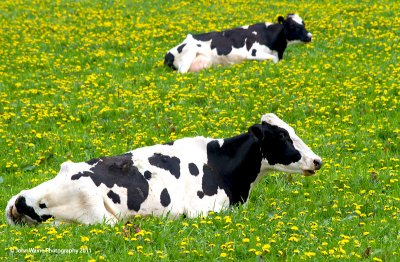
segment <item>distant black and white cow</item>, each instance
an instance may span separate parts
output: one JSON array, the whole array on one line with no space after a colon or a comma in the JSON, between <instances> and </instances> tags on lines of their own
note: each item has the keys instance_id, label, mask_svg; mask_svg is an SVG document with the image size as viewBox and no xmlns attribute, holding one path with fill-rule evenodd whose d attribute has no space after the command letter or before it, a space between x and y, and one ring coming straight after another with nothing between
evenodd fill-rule
<instances>
[{"instance_id":1,"label":"distant black and white cow","mask_svg":"<svg viewBox=\"0 0 400 262\"><path fill-rule=\"evenodd\" d=\"M61 169L56 177L29 190L24 190L11 198L6 208L7 219L10 224L33 224L43 222L52 217L56 221L74 222L89 224L105 222L111 224L136 214L147 215L169 215L173 217L182 214L192 217L200 215L207 215L208 211L219 211L239 203L245 203L248 199L252 187L266 172L275 170L292 173L301 173L307 176L315 173L322 165L322 159L312 152L289 125L273 114L262 115L262 123L251 126L246 133L226 139L214 139L201 137L183 138L167 144L139 148L119 156L104 157L80 163L66 162L61 165Z\"/></svg>"},{"instance_id":2,"label":"distant black and white cow","mask_svg":"<svg viewBox=\"0 0 400 262\"><path fill-rule=\"evenodd\" d=\"M181 44L171 49L165 56L164 64L182 73L199 71L214 65L224 65L240 63L245 60L266 60L271 59L276 63L283 58L283 54L287 46L294 43L307 43L311 41L312 35L305 29L305 25L302 19L296 14L288 14L285 20L282 16L278 16L278 23L258 23L253 25L241 27L220 32L213 32L201 34L189 34Z\"/></svg>"}]
</instances>

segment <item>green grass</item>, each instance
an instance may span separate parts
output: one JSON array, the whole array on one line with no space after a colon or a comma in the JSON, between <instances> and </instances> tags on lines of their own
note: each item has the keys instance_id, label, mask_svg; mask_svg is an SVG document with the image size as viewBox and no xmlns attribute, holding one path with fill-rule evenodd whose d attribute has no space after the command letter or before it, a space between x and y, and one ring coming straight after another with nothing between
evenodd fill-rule
<instances>
[{"instance_id":1,"label":"green grass","mask_svg":"<svg viewBox=\"0 0 400 262\"><path fill-rule=\"evenodd\" d=\"M0 260L58 261L95 260L121 261L126 260L206 261L215 260L254 261L341 260L400 261L400 232L399 137L400 129L399 96L400 4L396 1L348 1L344 4L336 1L231 1L226 3L201 1L185 2L175 1L15 1L0 1ZM312 177L276 173L268 175L254 190L246 207L240 206L206 218L169 220L164 218L134 217L127 226L121 223L113 227L102 225L87 226L46 224L35 227L11 227L6 224L4 209L8 200L21 190L33 187L55 176L61 163L67 160L82 161L103 155L119 154L138 147L189 136L229 137L244 132L266 112L274 112L294 127L299 135L325 161L322 170ZM186 34L225 29L262 21L271 21L290 12L297 12L302 16L314 38L310 45L289 47L280 63L250 61L230 67L215 67L197 74L178 74L163 66L163 54L185 38ZM68 248L79 253L63 254L32 252L29 248L66 252Z\"/></svg>"}]
</instances>

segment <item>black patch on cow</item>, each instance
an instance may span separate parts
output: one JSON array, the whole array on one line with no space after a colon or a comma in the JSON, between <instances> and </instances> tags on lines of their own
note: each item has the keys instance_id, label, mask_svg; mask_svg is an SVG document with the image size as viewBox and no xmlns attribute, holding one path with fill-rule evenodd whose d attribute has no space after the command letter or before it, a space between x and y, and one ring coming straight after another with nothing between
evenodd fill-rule
<instances>
[{"instance_id":1,"label":"black patch on cow","mask_svg":"<svg viewBox=\"0 0 400 262\"><path fill-rule=\"evenodd\" d=\"M202 188L205 195L211 196L217 194L219 188L224 190L229 198L231 205L245 202L248 197L251 183L253 183L260 171L261 163L262 158L258 141L248 133L231 138L225 139L222 148L217 140L207 143L207 154L208 162L203 167L203 173Z\"/></svg>"},{"instance_id":2,"label":"black patch on cow","mask_svg":"<svg viewBox=\"0 0 400 262\"><path fill-rule=\"evenodd\" d=\"M162 145L168 145L172 146L174 143L174 141L169 141L171 142L167 142Z\"/></svg>"},{"instance_id":3,"label":"black patch on cow","mask_svg":"<svg viewBox=\"0 0 400 262\"><path fill-rule=\"evenodd\" d=\"M189 166L189 170L191 174L192 175L196 176L199 175L199 170L197 166L195 166L197 165L193 163L189 163L188 168Z\"/></svg>"},{"instance_id":4,"label":"black patch on cow","mask_svg":"<svg viewBox=\"0 0 400 262\"><path fill-rule=\"evenodd\" d=\"M44 222L51 218L54 218L54 216L50 215L43 215L39 218L41 218L42 222Z\"/></svg>"},{"instance_id":5,"label":"black patch on cow","mask_svg":"<svg viewBox=\"0 0 400 262\"><path fill-rule=\"evenodd\" d=\"M46 205L45 203L41 203L39 204L39 208L43 209L48 207Z\"/></svg>"},{"instance_id":6,"label":"black patch on cow","mask_svg":"<svg viewBox=\"0 0 400 262\"><path fill-rule=\"evenodd\" d=\"M203 198L205 194L203 193L205 192L199 191L198 190L197 195L201 200Z\"/></svg>"},{"instance_id":7,"label":"black patch on cow","mask_svg":"<svg viewBox=\"0 0 400 262\"><path fill-rule=\"evenodd\" d=\"M18 197L15 203L15 207L16 207L18 213L21 214L25 215L29 217L33 220L40 223L41 222L43 222L54 217L51 215L45 215L39 216L35 211L33 207L27 205L25 197L19 196L21 197Z\"/></svg>"},{"instance_id":8,"label":"black patch on cow","mask_svg":"<svg viewBox=\"0 0 400 262\"><path fill-rule=\"evenodd\" d=\"M195 34L194 33L193 38L197 40L205 42L208 41L212 40L212 39L222 33L214 32L209 32L211 33Z\"/></svg>"},{"instance_id":9,"label":"black patch on cow","mask_svg":"<svg viewBox=\"0 0 400 262\"><path fill-rule=\"evenodd\" d=\"M231 43L227 42L225 38L221 37L217 37L213 39L211 43L211 49L215 49L217 50L217 54L221 56L223 55L227 55L232 51L232 47Z\"/></svg>"},{"instance_id":10,"label":"black patch on cow","mask_svg":"<svg viewBox=\"0 0 400 262\"><path fill-rule=\"evenodd\" d=\"M231 29L220 32L213 32L202 34L193 35L194 39L201 41L211 41L211 46L210 44L211 49L216 49L218 55L227 55L231 52L233 48L242 48L246 43L246 39L254 39L254 35L249 32L245 29L241 28L234 28L236 29Z\"/></svg>"},{"instance_id":11,"label":"black patch on cow","mask_svg":"<svg viewBox=\"0 0 400 262\"><path fill-rule=\"evenodd\" d=\"M103 184L110 188L116 185L127 189L127 203L128 209L132 210L139 211L141 204L147 199L149 192L149 185L147 181L134 164L132 160L132 153L128 153L123 155L110 157L101 157L97 164L88 171L81 172L72 176L70 180L77 180L83 177L90 177L96 186Z\"/></svg>"},{"instance_id":12,"label":"black patch on cow","mask_svg":"<svg viewBox=\"0 0 400 262\"><path fill-rule=\"evenodd\" d=\"M179 45L177 49L178 53L181 53L183 49L186 45L186 43L183 44L180 45L180 47Z\"/></svg>"},{"instance_id":13,"label":"black patch on cow","mask_svg":"<svg viewBox=\"0 0 400 262\"><path fill-rule=\"evenodd\" d=\"M247 29L243 28L239 28L231 29L220 32L213 32L202 34L192 35L196 40L203 41L211 41L211 49L216 49L218 55L228 55L232 50L232 48L241 48L245 46L247 50L250 50L255 42L257 42L261 45L264 45L279 53L283 53L287 46L286 38L283 29L283 25L279 24L275 24L267 26L265 23L258 23L248 27Z\"/></svg>"},{"instance_id":14,"label":"black patch on cow","mask_svg":"<svg viewBox=\"0 0 400 262\"><path fill-rule=\"evenodd\" d=\"M144 173L144 177L148 180L150 180L152 176L152 173L149 171L145 171Z\"/></svg>"},{"instance_id":15,"label":"black patch on cow","mask_svg":"<svg viewBox=\"0 0 400 262\"><path fill-rule=\"evenodd\" d=\"M180 159L176 157L172 157L164 155L159 153L156 153L148 159L150 164L157 167L164 169L168 171L178 179L180 176Z\"/></svg>"},{"instance_id":16,"label":"black patch on cow","mask_svg":"<svg viewBox=\"0 0 400 262\"><path fill-rule=\"evenodd\" d=\"M251 54L252 56L256 56L257 50L255 49L253 49Z\"/></svg>"},{"instance_id":17,"label":"black patch on cow","mask_svg":"<svg viewBox=\"0 0 400 262\"><path fill-rule=\"evenodd\" d=\"M15 203L15 207L16 207L18 213L28 216L32 219L38 222L42 222L40 217L35 211L33 207L27 205L25 197L19 196L21 197L18 197Z\"/></svg>"},{"instance_id":18,"label":"black patch on cow","mask_svg":"<svg viewBox=\"0 0 400 262\"><path fill-rule=\"evenodd\" d=\"M87 164L92 165L96 164L99 160L99 158L96 158L92 159L86 162Z\"/></svg>"},{"instance_id":19,"label":"black patch on cow","mask_svg":"<svg viewBox=\"0 0 400 262\"><path fill-rule=\"evenodd\" d=\"M257 124L249 128L249 131L258 138L261 144L262 157L267 160L270 165L280 164L284 165L288 165L292 163L298 162L301 158L300 152L295 148L287 130L264 122L262 125Z\"/></svg>"},{"instance_id":20,"label":"black patch on cow","mask_svg":"<svg viewBox=\"0 0 400 262\"><path fill-rule=\"evenodd\" d=\"M201 44L197 44L198 47L201 47Z\"/></svg>"},{"instance_id":21,"label":"black patch on cow","mask_svg":"<svg viewBox=\"0 0 400 262\"><path fill-rule=\"evenodd\" d=\"M254 38L247 42L246 44L249 51L254 42L257 42L262 45L266 46L270 49L278 52L278 56L281 60L283 53L287 46L287 42L283 27L283 25L278 23L269 25L267 27L265 23L258 23L253 25L249 26L248 30L257 32L257 35L254 35Z\"/></svg>"},{"instance_id":22,"label":"black patch on cow","mask_svg":"<svg viewBox=\"0 0 400 262\"><path fill-rule=\"evenodd\" d=\"M175 58L173 54L169 52L165 55L164 60L164 65L165 65L173 69L173 70L177 70L178 69L174 66L173 62L174 64L174 58Z\"/></svg>"},{"instance_id":23,"label":"black patch on cow","mask_svg":"<svg viewBox=\"0 0 400 262\"><path fill-rule=\"evenodd\" d=\"M217 194L218 188L219 187L223 188L224 186L224 182L221 176L216 176L213 172L212 168L206 164L203 167L203 178L202 183L203 193L209 196L211 196Z\"/></svg>"},{"instance_id":24,"label":"black patch on cow","mask_svg":"<svg viewBox=\"0 0 400 262\"><path fill-rule=\"evenodd\" d=\"M111 189L107 194L107 195L113 202L117 204L117 203L119 204L121 203L120 196L113 191Z\"/></svg>"},{"instance_id":25,"label":"black patch on cow","mask_svg":"<svg viewBox=\"0 0 400 262\"><path fill-rule=\"evenodd\" d=\"M164 188L161 193L160 196L160 201L162 206L167 207L170 203L171 201L170 196L167 189L165 188Z\"/></svg>"}]
</instances>

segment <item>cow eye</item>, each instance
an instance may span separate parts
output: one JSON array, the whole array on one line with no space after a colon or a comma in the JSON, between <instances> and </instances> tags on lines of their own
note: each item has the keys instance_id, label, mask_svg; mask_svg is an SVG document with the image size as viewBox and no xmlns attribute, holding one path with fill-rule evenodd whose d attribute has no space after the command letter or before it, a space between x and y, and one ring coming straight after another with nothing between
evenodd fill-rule
<instances>
[{"instance_id":1,"label":"cow eye","mask_svg":"<svg viewBox=\"0 0 400 262\"><path fill-rule=\"evenodd\" d=\"M44 203L40 203L39 206L41 209L47 208L46 204Z\"/></svg>"}]
</instances>

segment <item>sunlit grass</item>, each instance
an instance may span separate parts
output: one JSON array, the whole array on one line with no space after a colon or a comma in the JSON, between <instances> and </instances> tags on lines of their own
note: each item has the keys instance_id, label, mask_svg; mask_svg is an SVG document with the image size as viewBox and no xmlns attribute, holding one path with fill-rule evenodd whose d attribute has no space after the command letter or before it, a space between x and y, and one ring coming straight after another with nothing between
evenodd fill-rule
<instances>
[{"instance_id":1,"label":"sunlit grass","mask_svg":"<svg viewBox=\"0 0 400 262\"><path fill-rule=\"evenodd\" d=\"M211 2L203 1L8 1L0 1L0 173L0 244L0 260L115 260L204 260L312 260L365 259L376 261L400 260L400 231L399 140L400 126L399 103L400 70L398 66L400 32L399 3L391 0L384 4L371 1L315 1L311 2L285 1L274 2L250 1ZM21 190L35 186L57 174L60 164L66 160L81 161L104 155L118 154L142 146L160 143L188 136L228 137L244 132L266 112L273 112L292 125L307 144L324 159L324 166L316 176L307 178L296 175L270 174L253 191L248 205L204 218L171 220L160 218L133 218L127 226L122 223L115 226L43 225L36 227L10 227L5 223L4 208L9 198ZM218 30L264 21L271 21L290 12L298 12L303 18L314 39L310 45L289 47L280 63L250 61L227 68L221 67L212 68L197 74L178 74L163 66L164 54L185 38L186 34ZM72 249L74 253L56 254L57 250Z\"/></svg>"}]
</instances>

